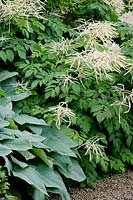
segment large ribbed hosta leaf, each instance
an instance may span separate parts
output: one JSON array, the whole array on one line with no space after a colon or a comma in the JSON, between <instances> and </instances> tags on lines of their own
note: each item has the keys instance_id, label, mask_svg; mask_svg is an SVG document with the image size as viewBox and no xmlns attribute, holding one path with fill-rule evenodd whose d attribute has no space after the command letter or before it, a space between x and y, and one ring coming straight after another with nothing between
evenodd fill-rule
<instances>
[{"instance_id":1,"label":"large ribbed hosta leaf","mask_svg":"<svg viewBox=\"0 0 133 200\"><path fill-rule=\"evenodd\" d=\"M7 145L0 144L0 156L4 157L5 156L6 156L12 152L11 149L6 146Z\"/></svg>"},{"instance_id":2,"label":"large ribbed hosta leaf","mask_svg":"<svg viewBox=\"0 0 133 200\"><path fill-rule=\"evenodd\" d=\"M63 200L70 200L70 197L68 193L64 183L60 175L52 168L50 168L45 165L39 165L37 168L38 171L43 179L48 190L48 191L52 191L54 193L60 194L62 199Z\"/></svg>"},{"instance_id":3,"label":"large ribbed hosta leaf","mask_svg":"<svg viewBox=\"0 0 133 200\"><path fill-rule=\"evenodd\" d=\"M2 143L9 148L13 150L20 151L25 151L29 149L32 149L32 145L30 141L22 138L18 138L18 140L16 137L15 139L11 139L3 141Z\"/></svg>"},{"instance_id":4,"label":"large ribbed hosta leaf","mask_svg":"<svg viewBox=\"0 0 133 200\"><path fill-rule=\"evenodd\" d=\"M12 105L11 98L9 97L1 97L0 100L0 118L4 119L12 110Z\"/></svg>"},{"instance_id":5,"label":"large ribbed hosta leaf","mask_svg":"<svg viewBox=\"0 0 133 200\"><path fill-rule=\"evenodd\" d=\"M70 149L73 148L77 146L77 142L73 141L72 139L67 136L66 137L67 130L68 132L71 130L66 127L63 127L59 130L54 126L50 127L44 127L43 132L42 130L42 135L47 139L46 144L47 145L52 149L50 150L57 152L62 155L66 155L76 157L76 155L73 150Z\"/></svg>"},{"instance_id":6,"label":"large ribbed hosta leaf","mask_svg":"<svg viewBox=\"0 0 133 200\"><path fill-rule=\"evenodd\" d=\"M42 125L46 125L45 121L43 119L39 119L35 117L30 116L25 114L20 115L16 114L14 118L14 119L17 123L21 125L28 124Z\"/></svg>"},{"instance_id":7,"label":"large ribbed hosta leaf","mask_svg":"<svg viewBox=\"0 0 133 200\"><path fill-rule=\"evenodd\" d=\"M66 178L69 178L76 181L80 182L84 180L86 179L84 178L86 178L82 169L77 161L78 160L76 160L73 158L66 156L62 156L58 154L54 153L53 152L52 156L54 159L54 164L58 166L59 172L63 174Z\"/></svg>"},{"instance_id":8,"label":"large ribbed hosta leaf","mask_svg":"<svg viewBox=\"0 0 133 200\"><path fill-rule=\"evenodd\" d=\"M42 193L47 195L47 193L44 180L43 179L43 178L37 170L30 166L25 168L15 167L13 170L13 174L14 176L19 178L25 181L32 186L42 192Z\"/></svg>"},{"instance_id":9,"label":"large ribbed hosta leaf","mask_svg":"<svg viewBox=\"0 0 133 200\"><path fill-rule=\"evenodd\" d=\"M18 73L16 72L10 72L6 70L5 70L1 72L0 73L0 82L1 82L12 77L16 76Z\"/></svg>"}]
</instances>

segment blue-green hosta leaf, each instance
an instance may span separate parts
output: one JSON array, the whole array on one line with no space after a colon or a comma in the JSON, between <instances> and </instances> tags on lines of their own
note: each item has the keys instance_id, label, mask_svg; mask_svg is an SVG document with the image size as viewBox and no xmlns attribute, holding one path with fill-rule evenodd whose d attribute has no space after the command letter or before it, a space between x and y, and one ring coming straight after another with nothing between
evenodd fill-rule
<instances>
[{"instance_id":1,"label":"blue-green hosta leaf","mask_svg":"<svg viewBox=\"0 0 133 200\"><path fill-rule=\"evenodd\" d=\"M33 143L42 142L47 138L43 138L45 137L39 135L33 134L27 131L17 131L15 135L18 137L18 136L28 140L32 142Z\"/></svg>"},{"instance_id":2,"label":"blue-green hosta leaf","mask_svg":"<svg viewBox=\"0 0 133 200\"><path fill-rule=\"evenodd\" d=\"M44 165L38 165L37 170L40 174L44 181L46 185L46 186L48 189L49 190L53 188L53 193L56 193L61 195L62 199L63 200L70 200L70 197L68 193L64 183L60 175L54 170L52 169L54 168L49 168L48 166Z\"/></svg>"},{"instance_id":3,"label":"blue-green hosta leaf","mask_svg":"<svg viewBox=\"0 0 133 200\"><path fill-rule=\"evenodd\" d=\"M5 71L0 72L0 82L4 81L5 80L15 76L19 74L16 72L10 72L6 70L3 70Z\"/></svg>"},{"instance_id":4,"label":"blue-green hosta leaf","mask_svg":"<svg viewBox=\"0 0 133 200\"><path fill-rule=\"evenodd\" d=\"M7 145L0 144L0 156L4 157L11 153L12 152L11 149L6 146Z\"/></svg>"},{"instance_id":5,"label":"blue-green hosta leaf","mask_svg":"<svg viewBox=\"0 0 133 200\"><path fill-rule=\"evenodd\" d=\"M34 133L40 135L41 135L43 128L43 126L30 125L26 126Z\"/></svg>"},{"instance_id":6,"label":"blue-green hosta leaf","mask_svg":"<svg viewBox=\"0 0 133 200\"><path fill-rule=\"evenodd\" d=\"M12 110L12 105L11 98L9 97L1 97L0 100L0 117L4 119Z\"/></svg>"},{"instance_id":7,"label":"blue-green hosta leaf","mask_svg":"<svg viewBox=\"0 0 133 200\"><path fill-rule=\"evenodd\" d=\"M25 181L29 184L33 186L35 188L42 192L43 194L48 195L45 187L45 183L42 176L41 176L37 170L30 166L25 168L15 167L12 171L14 176L19 178Z\"/></svg>"},{"instance_id":8,"label":"blue-green hosta leaf","mask_svg":"<svg viewBox=\"0 0 133 200\"><path fill-rule=\"evenodd\" d=\"M11 177L11 172L13 167L12 164L12 163L7 157L3 157L5 161L5 166L7 169L9 177L10 175Z\"/></svg>"},{"instance_id":9,"label":"blue-green hosta leaf","mask_svg":"<svg viewBox=\"0 0 133 200\"><path fill-rule=\"evenodd\" d=\"M32 145L30 141L26 139L20 138L14 138L16 139L11 139L3 141L2 143L8 147L9 148L13 150L20 151L25 151L29 149L32 149Z\"/></svg>"},{"instance_id":10,"label":"blue-green hosta leaf","mask_svg":"<svg viewBox=\"0 0 133 200\"><path fill-rule=\"evenodd\" d=\"M5 128L1 128L3 129L0 129L0 140L9 139L15 139L15 135L13 131L13 130Z\"/></svg>"},{"instance_id":11,"label":"blue-green hosta leaf","mask_svg":"<svg viewBox=\"0 0 133 200\"><path fill-rule=\"evenodd\" d=\"M28 91L18 94L11 95L11 100L14 101L19 101L24 99L30 96L31 94L31 92L29 91Z\"/></svg>"},{"instance_id":12,"label":"blue-green hosta leaf","mask_svg":"<svg viewBox=\"0 0 133 200\"><path fill-rule=\"evenodd\" d=\"M20 167L22 168L29 167L27 166L29 165L24 162L20 161L13 156L12 155L10 156L12 161Z\"/></svg>"},{"instance_id":13,"label":"blue-green hosta leaf","mask_svg":"<svg viewBox=\"0 0 133 200\"><path fill-rule=\"evenodd\" d=\"M35 200L39 200L37 199L42 200L46 200L45 195L41 192L38 190L36 188L32 194L32 198Z\"/></svg>"},{"instance_id":14,"label":"blue-green hosta leaf","mask_svg":"<svg viewBox=\"0 0 133 200\"><path fill-rule=\"evenodd\" d=\"M66 137L67 131L70 131L69 128L65 127L63 127L59 130L54 126L52 127L44 127L43 132L42 130L42 135L47 139L46 141L46 145L50 147L52 151L58 152L59 154L71 156L76 157L76 154L70 149L75 147L77 146L77 142L74 141L67 136Z\"/></svg>"},{"instance_id":15,"label":"blue-green hosta leaf","mask_svg":"<svg viewBox=\"0 0 133 200\"><path fill-rule=\"evenodd\" d=\"M84 178L86 178L82 169L76 160L67 156L62 156L58 154L53 153L52 157L54 158L54 164L58 166L59 168L60 173L61 173L66 177L74 180L80 182L84 180L86 179Z\"/></svg>"},{"instance_id":16,"label":"blue-green hosta leaf","mask_svg":"<svg viewBox=\"0 0 133 200\"><path fill-rule=\"evenodd\" d=\"M28 124L42 125L46 125L46 123L43 119L39 119L35 117L30 116L25 114L20 115L16 114L14 118L14 119L17 123L21 125Z\"/></svg>"},{"instance_id":17,"label":"blue-green hosta leaf","mask_svg":"<svg viewBox=\"0 0 133 200\"><path fill-rule=\"evenodd\" d=\"M35 157L35 155L34 155L28 151L19 151L20 154L27 160L34 159Z\"/></svg>"},{"instance_id":18,"label":"blue-green hosta leaf","mask_svg":"<svg viewBox=\"0 0 133 200\"><path fill-rule=\"evenodd\" d=\"M4 120L0 120L0 129L5 127L9 125L9 122Z\"/></svg>"}]
</instances>

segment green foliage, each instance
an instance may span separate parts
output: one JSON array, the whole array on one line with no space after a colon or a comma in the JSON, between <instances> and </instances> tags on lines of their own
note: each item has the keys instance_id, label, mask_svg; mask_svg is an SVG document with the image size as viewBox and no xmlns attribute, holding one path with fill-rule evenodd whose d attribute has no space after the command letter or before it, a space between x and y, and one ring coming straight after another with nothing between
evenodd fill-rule
<instances>
[{"instance_id":1,"label":"green foliage","mask_svg":"<svg viewBox=\"0 0 133 200\"><path fill-rule=\"evenodd\" d=\"M13 196L9 195L9 184L5 171L1 166L0 168L0 199L3 200L17 200L17 198Z\"/></svg>"},{"instance_id":2,"label":"green foliage","mask_svg":"<svg viewBox=\"0 0 133 200\"><path fill-rule=\"evenodd\" d=\"M1 63L0 82L0 130L1 134L0 139L0 155L3 159L9 175L16 180L22 179L26 185L28 193L36 200L45 198L48 192L59 193L63 200L70 198L63 181L64 176L80 182L85 178L83 173L77 162L78 153L76 148L79 149L80 157L79 161L87 177L85 181L81 183L81 187L88 185L92 187L96 179L100 177L111 173L124 171L126 167L133 164L133 119L131 111L132 101L132 80L133 76L132 67L132 25L120 21L119 16L114 7L105 3L103 0L98 1L94 0L66 0L54 1L48 0L45 6L45 10L38 17L30 15L28 18L24 16L15 16L11 19L9 24L8 16L4 20L0 22L1 27L0 34L0 59ZM111 31L106 27L107 34L101 31L99 35L95 32L97 23L112 25ZM100 55L109 52L109 61L104 62L104 59L107 55L100 60L99 55L93 60L90 59L95 55L90 53L96 52ZM104 147L98 157L89 142L90 140L95 147ZM93 138L97 138L96 143L92 142ZM18 79L17 83L15 77L18 73ZM60 174L64 174L62 179ZM59 129L54 126L55 123Z\"/></svg>"},{"instance_id":3,"label":"green foliage","mask_svg":"<svg viewBox=\"0 0 133 200\"><path fill-rule=\"evenodd\" d=\"M73 150L78 144L72 140L66 135L69 130L65 127L59 131L55 126L50 127L46 125L45 121L25 114L19 114L19 111L15 112L13 109L12 99L16 99L19 94L14 94L14 91L16 91L15 84L15 80L14 76L18 73L13 72L3 71L0 74L0 84L2 92L0 99L0 141L0 157L3 158L8 174L12 178L17 177L21 179L31 186L33 191L32 195L33 199L36 199L36 193L38 193L44 198L47 196L49 191L59 193L63 199L68 199L70 198L65 186L61 177L57 171L58 171L65 176L80 182L85 178L84 174L77 161L77 153ZM1 186L1 194L5 195L6 189L6 184L4 183L4 179L2 179ZM21 101L25 96L21 92ZM60 167L61 162L63 168L61 171ZM46 174L50 174L47 178ZM71 173L74 175L71 178ZM67 158L64 160L64 156ZM6 88L6 91L3 89ZM73 169L76 168L76 171ZM64 172L65 169L66 175Z\"/></svg>"}]
</instances>

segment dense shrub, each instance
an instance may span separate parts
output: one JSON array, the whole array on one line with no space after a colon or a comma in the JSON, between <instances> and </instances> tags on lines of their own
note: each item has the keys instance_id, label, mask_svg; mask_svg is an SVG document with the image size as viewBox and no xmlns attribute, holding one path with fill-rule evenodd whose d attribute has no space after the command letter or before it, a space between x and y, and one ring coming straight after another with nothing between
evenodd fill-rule
<instances>
[{"instance_id":1,"label":"dense shrub","mask_svg":"<svg viewBox=\"0 0 133 200\"><path fill-rule=\"evenodd\" d=\"M49 0L45 3L38 0L35 4L32 0L25 1L22 7L20 0L16 5L14 1L7 1L9 4L10 12L6 12L5 4L1 4L0 11L1 20L0 41L0 48L1 69L0 78L1 86L0 95L1 93L0 101L1 113L6 113L1 115L1 145L7 145L5 148L5 154L1 153L2 160L8 171L8 175L13 175L18 182L20 178L27 182L26 186L29 194L35 199L43 199L47 196L47 192L59 193L63 199L69 199L69 195L66 190L64 183L59 173L63 174L66 178L71 178L80 182L84 180L84 175L76 160L78 156L77 149L79 150L80 156L79 162L83 168L87 178L81 185L83 187L87 185L92 186L95 180L101 176L116 172L124 171L126 167L133 164L133 121L131 111L131 105L133 100L132 83L132 59L133 55L131 42L132 38L132 25L122 13L126 12L130 15L131 5L125 2L120 7L112 0L110 6L106 0L96 1L92 0L88 1L53 1ZM21 142L17 149L13 146L17 143L17 139ZM14 70L18 72L17 83L14 78L17 74ZM42 179L45 174L46 180ZM21 152L25 150L25 154Z\"/></svg>"}]
</instances>

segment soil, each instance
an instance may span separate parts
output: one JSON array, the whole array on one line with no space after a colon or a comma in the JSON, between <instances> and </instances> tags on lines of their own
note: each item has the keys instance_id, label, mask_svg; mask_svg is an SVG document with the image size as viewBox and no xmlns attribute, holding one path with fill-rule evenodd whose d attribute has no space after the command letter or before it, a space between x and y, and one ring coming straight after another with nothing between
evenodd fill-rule
<instances>
[{"instance_id":1,"label":"soil","mask_svg":"<svg viewBox=\"0 0 133 200\"><path fill-rule=\"evenodd\" d=\"M121 174L115 175L112 176L101 180L96 181L95 185L93 189L87 188L86 189L72 188L69 189L69 192L71 196L71 200L133 200L133 170L130 170L126 172ZM55 196L50 199L52 200L61 200L61 198L57 196Z\"/></svg>"}]
</instances>

